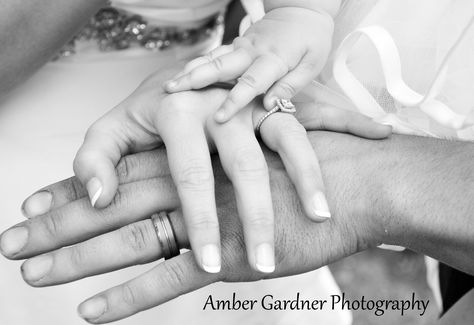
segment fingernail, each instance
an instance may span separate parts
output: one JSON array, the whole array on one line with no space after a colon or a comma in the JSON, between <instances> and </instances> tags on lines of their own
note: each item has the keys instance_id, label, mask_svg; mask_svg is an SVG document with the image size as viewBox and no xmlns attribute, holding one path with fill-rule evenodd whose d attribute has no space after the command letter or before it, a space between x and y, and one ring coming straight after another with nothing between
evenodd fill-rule
<instances>
[{"instance_id":1,"label":"fingernail","mask_svg":"<svg viewBox=\"0 0 474 325\"><path fill-rule=\"evenodd\" d=\"M37 282L50 272L53 264L53 260L52 256L48 255L42 255L44 256L39 256L28 260L23 264L22 269L23 277L29 282Z\"/></svg>"},{"instance_id":2,"label":"fingernail","mask_svg":"<svg viewBox=\"0 0 474 325\"><path fill-rule=\"evenodd\" d=\"M270 98L269 101L271 107L269 108L272 109L277 105L277 102L278 98L273 96L273 97Z\"/></svg>"},{"instance_id":3,"label":"fingernail","mask_svg":"<svg viewBox=\"0 0 474 325\"><path fill-rule=\"evenodd\" d=\"M226 114L224 110L221 109L219 110L215 113L215 119L217 122L221 122L225 121L226 117Z\"/></svg>"},{"instance_id":4,"label":"fingernail","mask_svg":"<svg viewBox=\"0 0 474 325\"><path fill-rule=\"evenodd\" d=\"M331 213L330 213L328 204L325 196L323 192L318 192L314 195L313 200L313 207L315 216L319 218L327 219L331 218Z\"/></svg>"},{"instance_id":5,"label":"fingernail","mask_svg":"<svg viewBox=\"0 0 474 325\"><path fill-rule=\"evenodd\" d=\"M98 178L94 177L95 178L90 179L87 184L86 186L90 199L91 204L94 208L97 201L102 193L103 188L101 183Z\"/></svg>"},{"instance_id":6,"label":"fingernail","mask_svg":"<svg viewBox=\"0 0 474 325\"><path fill-rule=\"evenodd\" d=\"M27 228L23 227L17 227L6 231L0 238L0 250L4 256L12 256L16 254L21 251L27 242L28 236L28 232Z\"/></svg>"},{"instance_id":7,"label":"fingernail","mask_svg":"<svg viewBox=\"0 0 474 325\"><path fill-rule=\"evenodd\" d=\"M178 84L175 80L171 80L166 82L166 86L168 89L172 89L176 87Z\"/></svg>"},{"instance_id":8,"label":"fingernail","mask_svg":"<svg viewBox=\"0 0 474 325\"><path fill-rule=\"evenodd\" d=\"M30 218L38 216L47 213L50 209L52 205L52 201L53 197L51 193L47 191L42 191L35 193L25 200L22 206L21 210L23 214L26 218Z\"/></svg>"},{"instance_id":9,"label":"fingernail","mask_svg":"<svg viewBox=\"0 0 474 325\"><path fill-rule=\"evenodd\" d=\"M270 244L266 243L265 243L258 245L256 251L256 267L260 272L265 273L270 273L274 272L275 268L274 252L273 248Z\"/></svg>"},{"instance_id":10,"label":"fingernail","mask_svg":"<svg viewBox=\"0 0 474 325\"><path fill-rule=\"evenodd\" d=\"M215 245L211 244L207 244L209 245L205 245L202 249L202 266L205 271L209 273L216 273L220 272L221 267L220 256L219 248Z\"/></svg>"},{"instance_id":11,"label":"fingernail","mask_svg":"<svg viewBox=\"0 0 474 325\"><path fill-rule=\"evenodd\" d=\"M80 316L84 319L89 320L93 320L98 318L104 314L107 308L107 303L105 299L100 297L96 297L82 303L78 308L78 312Z\"/></svg>"}]
</instances>

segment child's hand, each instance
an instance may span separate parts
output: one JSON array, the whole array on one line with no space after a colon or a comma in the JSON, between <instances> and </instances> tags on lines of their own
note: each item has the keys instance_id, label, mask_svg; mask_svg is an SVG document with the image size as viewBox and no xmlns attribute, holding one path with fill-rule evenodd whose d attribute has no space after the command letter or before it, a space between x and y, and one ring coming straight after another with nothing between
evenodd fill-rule
<instances>
[{"instance_id":1,"label":"child's hand","mask_svg":"<svg viewBox=\"0 0 474 325\"><path fill-rule=\"evenodd\" d=\"M290 99L320 73L325 63L331 46L333 23L331 16L313 10L295 7L275 8L266 14L263 19L251 26L243 36L235 39L232 45L222 46L214 50L205 56L196 59L188 63L183 71L176 75L174 79L168 82L165 87L168 92L175 92L206 87L216 82L238 80L236 84L225 101L215 115L216 121L222 123L227 121L238 111L244 107L259 94L266 93L264 100L264 107L268 110L274 108L276 98Z\"/></svg>"}]
</instances>

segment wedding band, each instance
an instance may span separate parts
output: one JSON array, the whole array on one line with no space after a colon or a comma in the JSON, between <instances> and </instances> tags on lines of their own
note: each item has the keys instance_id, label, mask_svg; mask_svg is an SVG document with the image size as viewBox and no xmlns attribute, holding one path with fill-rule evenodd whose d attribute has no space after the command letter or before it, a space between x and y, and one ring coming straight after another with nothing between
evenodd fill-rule
<instances>
[{"instance_id":1,"label":"wedding band","mask_svg":"<svg viewBox=\"0 0 474 325\"><path fill-rule=\"evenodd\" d=\"M265 114L258 122L256 128L257 135L260 131L261 126L266 119L273 114L279 112L294 114L296 112L296 108L294 104L289 100L283 99L277 99L276 102L276 106Z\"/></svg>"},{"instance_id":2,"label":"wedding band","mask_svg":"<svg viewBox=\"0 0 474 325\"><path fill-rule=\"evenodd\" d=\"M151 219L155 229L158 239L163 251L163 256L166 260L174 257L179 255L180 253L177 242L176 237L167 212L163 211L162 212L156 213L151 216Z\"/></svg>"}]
</instances>

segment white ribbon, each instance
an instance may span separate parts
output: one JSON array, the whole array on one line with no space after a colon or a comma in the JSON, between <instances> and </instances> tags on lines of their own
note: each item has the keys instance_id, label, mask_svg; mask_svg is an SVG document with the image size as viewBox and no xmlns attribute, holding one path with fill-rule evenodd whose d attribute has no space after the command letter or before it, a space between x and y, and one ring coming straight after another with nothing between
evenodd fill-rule
<instances>
[{"instance_id":1,"label":"white ribbon","mask_svg":"<svg viewBox=\"0 0 474 325\"><path fill-rule=\"evenodd\" d=\"M398 49L393 39L387 30L379 26L371 26L357 29L345 38L336 52L333 68L334 78L343 91L355 105L360 112L380 122L392 125L395 132L408 133L421 132L433 136L431 133L402 120L394 114L386 112L377 102L369 92L348 68L347 61L352 49L362 36L367 37L371 42L379 56L387 90L394 100L405 107L417 107L427 115L440 124L451 129L457 130L474 125L474 119L469 116L461 115L457 113L440 101L435 99L447 69L447 63L474 21L473 17L463 32L443 61L427 93L423 95L410 88L404 81L402 76L401 61Z\"/></svg>"}]
</instances>

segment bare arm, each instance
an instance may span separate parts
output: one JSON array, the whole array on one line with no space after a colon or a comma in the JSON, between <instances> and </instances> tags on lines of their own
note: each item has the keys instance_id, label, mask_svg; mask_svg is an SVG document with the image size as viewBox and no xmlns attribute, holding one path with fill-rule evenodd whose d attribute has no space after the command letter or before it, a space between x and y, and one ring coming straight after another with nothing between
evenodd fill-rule
<instances>
[{"instance_id":1,"label":"bare arm","mask_svg":"<svg viewBox=\"0 0 474 325\"><path fill-rule=\"evenodd\" d=\"M373 215L375 225L379 222L380 241L389 244L401 245L433 257L467 273L474 274L474 199L474 166L472 162L474 158L474 143L441 140L421 137L395 135L389 139L381 141L369 141L340 134L334 134L328 137L312 132L311 139L321 160L322 171L328 184L334 184L336 179L346 178L351 185L350 190L341 196L340 187L335 188L330 186L328 188L338 192L328 193L328 198L334 198L333 205L350 211L351 207L346 205L347 200L355 196L363 207L355 205L352 209L362 209L361 218L365 215ZM329 159L339 149L341 159ZM356 195L363 189L364 196Z\"/></svg>"},{"instance_id":2,"label":"bare arm","mask_svg":"<svg viewBox=\"0 0 474 325\"><path fill-rule=\"evenodd\" d=\"M70 0L66 1L58 0L24 0L20 1L0 0L0 95L12 88L29 76L52 57L80 28L88 19L92 15L102 6L106 4L106 0Z\"/></svg>"}]
</instances>

